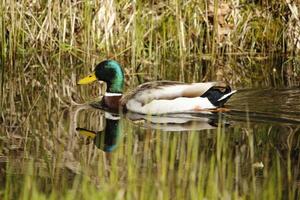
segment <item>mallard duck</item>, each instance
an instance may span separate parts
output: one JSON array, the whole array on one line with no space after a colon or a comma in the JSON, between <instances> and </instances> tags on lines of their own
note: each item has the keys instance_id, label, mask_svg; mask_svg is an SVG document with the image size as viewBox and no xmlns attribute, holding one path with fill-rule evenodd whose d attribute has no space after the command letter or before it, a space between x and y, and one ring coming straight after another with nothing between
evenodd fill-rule
<instances>
[{"instance_id":1,"label":"mallard duck","mask_svg":"<svg viewBox=\"0 0 300 200\"><path fill-rule=\"evenodd\" d=\"M88 84L98 80L106 82L107 86L106 92L102 100L102 104L103 106L112 110L126 110L142 114L150 114L152 115L170 113L175 113L211 111L217 111L237 90L232 91L229 85L218 82L192 83L185 83L173 81L160 81L148 82L138 86L137 88L126 95L123 95L124 83L124 73L119 63L113 60L105 60L97 65L93 73L78 81L78 84Z\"/></svg>"}]
</instances>

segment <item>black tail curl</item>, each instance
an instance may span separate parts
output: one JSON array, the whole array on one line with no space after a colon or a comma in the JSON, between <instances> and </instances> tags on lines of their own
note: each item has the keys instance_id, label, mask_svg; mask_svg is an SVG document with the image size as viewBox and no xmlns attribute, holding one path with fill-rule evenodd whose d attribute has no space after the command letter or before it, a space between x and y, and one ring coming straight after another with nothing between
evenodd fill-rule
<instances>
[{"instance_id":1,"label":"black tail curl","mask_svg":"<svg viewBox=\"0 0 300 200\"><path fill-rule=\"evenodd\" d=\"M213 87L211 88L202 95L200 96L202 97L206 97L214 106L218 107L222 107L227 101L231 96L232 95L230 95L222 100L220 102L219 99L221 98L225 95L231 92L232 91L229 85L225 87Z\"/></svg>"}]
</instances>

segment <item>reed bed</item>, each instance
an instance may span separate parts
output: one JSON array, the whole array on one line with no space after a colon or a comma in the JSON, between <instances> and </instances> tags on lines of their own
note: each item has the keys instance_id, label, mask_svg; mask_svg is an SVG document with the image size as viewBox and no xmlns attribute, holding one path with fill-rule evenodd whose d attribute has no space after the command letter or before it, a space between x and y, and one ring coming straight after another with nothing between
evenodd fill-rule
<instances>
[{"instance_id":1,"label":"reed bed","mask_svg":"<svg viewBox=\"0 0 300 200\"><path fill-rule=\"evenodd\" d=\"M99 149L90 141L76 133L72 125L75 120L77 126L83 126L92 130L102 130L103 112L92 109L83 110L75 117L76 106L62 110L58 118L52 117L47 124L37 123L31 123L26 137L16 137L18 130L7 140L2 139L2 151L6 152L7 161L1 167L5 174L5 185L1 190L1 199L145 199L205 199L262 199L297 199L299 195L299 185L297 185L299 170L298 154L299 146L299 126L282 127L274 125L252 126L247 128L242 124L224 129L222 119L217 129L206 131L194 131L178 133L164 132L140 128L135 124L126 120L121 120L122 130L122 137L116 150L110 153L106 153ZM29 120L36 121L36 116L30 116ZM40 115L43 121L47 119L47 115Z\"/></svg>"},{"instance_id":2,"label":"reed bed","mask_svg":"<svg viewBox=\"0 0 300 200\"><path fill-rule=\"evenodd\" d=\"M180 79L185 80L184 71L190 63L194 63L201 68L201 80L217 79L216 74L222 69L219 65L218 59L223 63L233 55L241 55L262 58L278 55L288 60L290 56L297 55L299 48L299 7L296 3L288 2L260 1L256 3L249 1L210 1L206 2L192 1L92 1L37 1L33 3L24 1L3 1L1 5L1 39L2 61L7 64L7 72L15 73L14 61L35 53L61 57L67 54L71 54L92 65L97 61L107 58L113 58L122 62L131 75L140 70L157 76L166 74L165 66L171 63L176 63L181 73ZM291 70L283 69L289 78L297 79L299 72L298 68L292 66ZM238 78L243 76L235 66L226 66L224 71L231 71ZM63 70L68 66L57 66ZM244 70L252 70L250 67ZM91 68L84 68L85 71Z\"/></svg>"},{"instance_id":3,"label":"reed bed","mask_svg":"<svg viewBox=\"0 0 300 200\"><path fill-rule=\"evenodd\" d=\"M83 88L75 85L80 75L91 71L96 62L110 58L118 60L124 67L128 89L140 83L150 80L169 79L189 82L198 81L223 80L236 87L291 87L299 85L299 7L296 2L252 1L136 1L87 1L5 1L0 2L0 45L1 49L0 112L0 172L2 176L0 194L0 199L184 199L299 199L299 126L280 127L275 125L253 126L242 124L227 129L221 124L214 130L178 134L140 129L126 120L122 121L122 141L115 152L106 153L98 149L75 132L74 113L78 104L88 101L99 94L98 84ZM103 112L85 111L76 122L83 123L84 127L100 131L103 127Z\"/></svg>"}]
</instances>

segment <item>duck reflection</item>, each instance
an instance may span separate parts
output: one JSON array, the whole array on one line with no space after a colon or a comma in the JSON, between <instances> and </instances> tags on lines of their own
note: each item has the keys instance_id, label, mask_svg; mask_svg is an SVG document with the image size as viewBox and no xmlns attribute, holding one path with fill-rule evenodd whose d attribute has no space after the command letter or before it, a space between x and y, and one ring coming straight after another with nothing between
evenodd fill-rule
<instances>
[{"instance_id":1,"label":"duck reflection","mask_svg":"<svg viewBox=\"0 0 300 200\"><path fill-rule=\"evenodd\" d=\"M220 123L223 125L228 126L224 119L218 114L205 114L201 115L198 113L174 114L158 116L138 114L138 113L127 112L127 113L121 115L114 113L97 109L94 110L100 111L102 117L105 116L105 122L103 125L104 129L101 131L90 130L82 127L77 127L76 130L80 135L88 138L93 141L96 147L106 152L112 152L117 148L121 138L123 130L127 126L131 124L140 130L142 129L147 130L156 130L170 132L178 132L182 133L190 131L208 130L217 128ZM97 115L90 114L93 112L85 112L89 114L89 121L97 121L97 120L91 120L97 116ZM125 127L121 128L121 120L125 120L124 126Z\"/></svg>"},{"instance_id":2,"label":"duck reflection","mask_svg":"<svg viewBox=\"0 0 300 200\"><path fill-rule=\"evenodd\" d=\"M100 149L106 152L110 152L114 151L117 147L121 137L120 124L120 116L115 114L105 112L105 126L104 130L100 131L94 131L83 128L77 127L76 129L80 134L81 135L93 140L95 146Z\"/></svg>"},{"instance_id":3,"label":"duck reflection","mask_svg":"<svg viewBox=\"0 0 300 200\"><path fill-rule=\"evenodd\" d=\"M174 114L159 116L153 116L145 115L134 113L127 113L126 118L130 120L136 124L138 124L143 128L149 129L154 129L163 131L174 132L190 131L203 130L214 129L218 127L219 115L215 114L211 115L201 115L198 113L197 115L193 114ZM225 125L229 125L224 120L220 120Z\"/></svg>"}]
</instances>

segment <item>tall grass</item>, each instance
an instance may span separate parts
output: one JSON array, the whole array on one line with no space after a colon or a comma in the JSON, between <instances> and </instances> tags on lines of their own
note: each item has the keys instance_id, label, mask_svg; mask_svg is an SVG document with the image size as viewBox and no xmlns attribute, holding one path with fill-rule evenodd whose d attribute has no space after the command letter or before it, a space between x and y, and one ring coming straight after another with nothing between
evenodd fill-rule
<instances>
[{"instance_id":1,"label":"tall grass","mask_svg":"<svg viewBox=\"0 0 300 200\"><path fill-rule=\"evenodd\" d=\"M20 138L23 144L18 149L12 150L12 145L4 144L6 140L2 140L2 147L9 148L7 164L2 167L6 175L4 187L1 191L1 199L79 199L180 199L184 198L193 199L253 199L257 198L270 199L286 198L293 199L299 197L299 188L297 184L299 172L298 156L296 152L299 145L299 127L284 127L268 125L253 126L245 128L244 124L224 129L222 119L218 128L210 131L193 131L181 133L161 132L157 130L142 129L135 124L124 119L120 122L122 126L122 139L116 150L110 153L105 153L76 133L71 125L75 121L77 126L82 126L94 130L101 130L103 126L100 122L103 116L102 112L91 109L80 111L75 120L73 111L68 109L63 112L57 126L50 132L46 129L54 125L50 122L44 130L40 128L40 123L30 124L28 138ZM20 152L19 156L15 155L14 151ZM33 115L30 120L37 120Z\"/></svg>"},{"instance_id":2,"label":"tall grass","mask_svg":"<svg viewBox=\"0 0 300 200\"><path fill-rule=\"evenodd\" d=\"M116 151L111 153L105 153L75 133L77 123L93 130L103 129L103 114L88 110L75 120L75 104L86 102L99 94L98 84L88 88L75 86L78 77L91 71L98 61L109 58L120 61L125 71L128 88L148 80L167 79L191 82L199 81L222 80L238 87L268 87L295 86L299 84L298 30L299 20L296 3L265 1L254 3L247 1L217 1L213 3L198 1L87 1L4 1L0 2L0 36L1 57L0 104L0 172L2 176L0 194L0 199L112 199L181 199L185 198L196 199L271 199L284 198L297 199L299 195L299 157L299 126L278 127L274 125L246 126L242 123L229 129L220 125L218 129L207 131L193 131L182 134L167 133L146 129L141 129L127 121L123 121L123 139ZM264 168L255 168L262 161Z\"/></svg>"},{"instance_id":3,"label":"tall grass","mask_svg":"<svg viewBox=\"0 0 300 200\"><path fill-rule=\"evenodd\" d=\"M14 61L29 54L40 52L63 55L69 53L93 65L97 61L107 58L113 58L122 62L127 68L130 74L138 73L138 69L148 73L154 74L159 77L166 73L165 66L172 62L180 66L182 76L180 79L185 80L184 72L188 63L195 62L202 68L202 80L216 79L216 74L220 68L216 59L221 59L224 63L224 56L235 54L263 57L275 54L288 53L292 55L298 52L298 39L299 17L297 13L298 6L293 3L281 3L266 1L250 4L246 1L233 1L229 2L221 1L206 2L192 1L185 2L181 1L160 2L136 1L86 1L71 1L59 2L55 1L43 2L38 1L34 3L29 2L3 1L1 8L1 33L2 61L6 56L6 63L12 66L5 71L13 71ZM236 70L232 71L238 79L242 74ZM295 75L287 75L291 78L295 79ZM208 67L202 62L209 62ZM299 73L297 68L291 69Z\"/></svg>"},{"instance_id":4,"label":"tall grass","mask_svg":"<svg viewBox=\"0 0 300 200\"><path fill-rule=\"evenodd\" d=\"M31 66L32 72L26 72L20 77L13 77L9 80L14 82L5 83L5 88L10 87L3 97L4 107L1 119L0 158L3 177L3 188L0 192L1 199L32 199L36 198L69 199L79 198L84 199L99 198L106 199L110 198L123 199L168 199L173 198L177 199L188 198L195 199L236 198L259 198L276 199L280 197L294 199L299 196L299 189L297 185L299 172L298 154L299 144L299 126L256 125L235 124L232 128L223 128L222 120L218 129L207 131L194 131L179 133L171 133L139 128L139 126L128 121L122 121L122 140L118 148L113 153L104 153L75 132L76 125L97 131L103 129L103 113L92 109L80 112L76 116L76 107L70 105L76 102L85 102L98 94L97 85L81 88L72 87L72 69L66 71L62 70L61 80L44 71L55 73L60 70L50 68L60 62L63 67L66 61L48 60L45 56L41 56L41 63ZM263 168L253 168L258 163L263 163ZM26 84L16 84L23 80ZM17 65L25 61L16 61ZM73 58L74 62L82 63ZM31 59L33 63L38 61Z\"/></svg>"}]
</instances>

